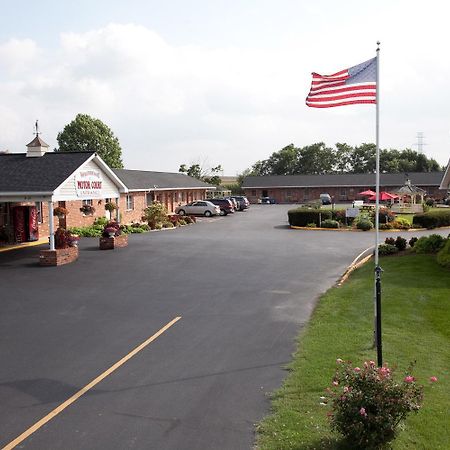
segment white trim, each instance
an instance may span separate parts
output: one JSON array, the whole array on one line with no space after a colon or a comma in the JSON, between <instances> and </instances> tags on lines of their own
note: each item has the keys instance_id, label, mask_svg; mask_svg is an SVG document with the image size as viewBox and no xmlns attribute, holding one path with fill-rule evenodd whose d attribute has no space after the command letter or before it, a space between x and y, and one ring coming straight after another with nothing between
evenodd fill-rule
<instances>
[{"instance_id":1,"label":"white trim","mask_svg":"<svg viewBox=\"0 0 450 450\"><path fill-rule=\"evenodd\" d=\"M217 189L215 188L195 187L187 187L177 188L174 187L170 188L159 188L153 189L155 188L141 189L129 189L128 192L149 192L168 191L191 190L208 190Z\"/></svg>"},{"instance_id":2,"label":"white trim","mask_svg":"<svg viewBox=\"0 0 450 450\"><path fill-rule=\"evenodd\" d=\"M450 159L447 166L447 167L440 185L439 188L439 189L448 190L450 187Z\"/></svg>"}]
</instances>

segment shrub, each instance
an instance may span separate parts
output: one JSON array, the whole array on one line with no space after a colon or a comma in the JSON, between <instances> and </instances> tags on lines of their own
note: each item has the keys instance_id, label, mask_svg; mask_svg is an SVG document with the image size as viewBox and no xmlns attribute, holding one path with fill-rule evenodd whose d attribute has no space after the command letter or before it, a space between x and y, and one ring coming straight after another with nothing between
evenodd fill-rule
<instances>
[{"instance_id":1,"label":"shrub","mask_svg":"<svg viewBox=\"0 0 450 450\"><path fill-rule=\"evenodd\" d=\"M418 239L414 246L415 253L436 253L443 247L445 243L445 239L441 236L436 234L432 234L426 238L425 236Z\"/></svg>"},{"instance_id":2,"label":"shrub","mask_svg":"<svg viewBox=\"0 0 450 450\"><path fill-rule=\"evenodd\" d=\"M144 223L142 224L140 224L140 228L144 231L148 231L150 230L150 226L148 224Z\"/></svg>"},{"instance_id":3,"label":"shrub","mask_svg":"<svg viewBox=\"0 0 450 450\"><path fill-rule=\"evenodd\" d=\"M418 239L417 237L412 237L409 241L408 243L411 248L413 248Z\"/></svg>"},{"instance_id":4,"label":"shrub","mask_svg":"<svg viewBox=\"0 0 450 450\"><path fill-rule=\"evenodd\" d=\"M350 362L339 364L331 388L328 389L332 411L330 419L332 429L342 434L352 446L350 447L371 448L378 447L394 439L396 435L398 425L403 421L410 412L416 412L420 409L423 398L423 387L416 384L414 377L410 375L405 376L402 381L394 379L394 370L385 365L380 368L376 367L375 362L367 361L362 368L352 366Z\"/></svg>"},{"instance_id":5,"label":"shrub","mask_svg":"<svg viewBox=\"0 0 450 450\"><path fill-rule=\"evenodd\" d=\"M315 228L317 227L315 223L309 223L305 226L308 228Z\"/></svg>"},{"instance_id":6,"label":"shrub","mask_svg":"<svg viewBox=\"0 0 450 450\"><path fill-rule=\"evenodd\" d=\"M144 209L144 215L142 216L142 220L147 222L152 229L157 228L156 224L165 222L167 220L167 216L168 212L164 204L155 200L151 205Z\"/></svg>"},{"instance_id":7,"label":"shrub","mask_svg":"<svg viewBox=\"0 0 450 450\"><path fill-rule=\"evenodd\" d=\"M335 220L342 222L345 221L346 215L346 210L344 209L338 209L336 210L332 210L332 219Z\"/></svg>"},{"instance_id":8,"label":"shrub","mask_svg":"<svg viewBox=\"0 0 450 450\"><path fill-rule=\"evenodd\" d=\"M69 231L80 236L87 237L99 237L101 236L103 231L103 227L98 228L98 227L91 226L89 227L73 227L69 228Z\"/></svg>"},{"instance_id":9,"label":"shrub","mask_svg":"<svg viewBox=\"0 0 450 450\"><path fill-rule=\"evenodd\" d=\"M379 224L379 229L382 230L389 230L394 228L394 225L392 225L396 222L390 222L386 223L383 223Z\"/></svg>"},{"instance_id":10,"label":"shrub","mask_svg":"<svg viewBox=\"0 0 450 450\"><path fill-rule=\"evenodd\" d=\"M169 222L165 222L162 224L162 228L174 228L175 226L172 222L168 221Z\"/></svg>"},{"instance_id":11,"label":"shrub","mask_svg":"<svg viewBox=\"0 0 450 450\"><path fill-rule=\"evenodd\" d=\"M185 225L188 223L183 219L181 219L178 221L179 225Z\"/></svg>"},{"instance_id":12,"label":"shrub","mask_svg":"<svg viewBox=\"0 0 450 450\"><path fill-rule=\"evenodd\" d=\"M325 219L327 220L322 221L321 226L323 228L339 228L339 222L335 220L329 219Z\"/></svg>"},{"instance_id":13,"label":"shrub","mask_svg":"<svg viewBox=\"0 0 450 450\"><path fill-rule=\"evenodd\" d=\"M105 217L99 217L95 219L93 225L95 226L99 226L103 227L110 221Z\"/></svg>"},{"instance_id":14,"label":"shrub","mask_svg":"<svg viewBox=\"0 0 450 450\"><path fill-rule=\"evenodd\" d=\"M385 239L385 244L386 244L390 245L395 246L395 239L391 237L389 237Z\"/></svg>"},{"instance_id":15,"label":"shrub","mask_svg":"<svg viewBox=\"0 0 450 450\"><path fill-rule=\"evenodd\" d=\"M400 236L398 236L395 241L395 245L399 251L402 251L406 249L407 245L407 240L403 238Z\"/></svg>"},{"instance_id":16,"label":"shrub","mask_svg":"<svg viewBox=\"0 0 450 450\"><path fill-rule=\"evenodd\" d=\"M332 218L332 214L330 210L325 210L311 209L300 207L301 208L292 209L288 211L288 218L290 226L301 226L303 227L310 223L315 223L315 226L320 226L320 220L324 221Z\"/></svg>"},{"instance_id":17,"label":"shrub","mask_svg":"<svg viewBox=\"0 0 450 450\"><path fill-rule=\"evenodd\" d=\"M428 198L425 200L425 204L430 207L434 207L436 202L434 198Z\"/></svg>"},{"instance_id":18,"label":"shrub","mask_svg":"<svg viewBox=\"0 0 450 450\"><path fill-rule=\"evenodd\" d=\"M362 229L360 230L366 231L371 230L374 226L372 222L369 219L363 218L359 220L357 220L356 225L357 229Z\"/></svg>"},{"instance_id":19,"label":"shrub","mask_svg":"<svg viewBox=\"0 0 450 450\"><path fill-rule=\"evenodd\" d=\"M450 269L450 239L447 239L443 247L439 251L437 255L437 262L442 266Z\"/></svg>"},{"instance_id":20,"label":"shrub","mask_svg":"<svg viewBox=\"0 0 450 450\"><path fill-rule=\"evenodd\" d=\"M414 215L413 220L413 226L417 227L421 227L430 229L438 227L450 226L450 210L443 210L441 211L430 211L425 213L419 214Z\"/></svg>"},{"instance_id":21,"label":"shrub","mask_svg":"<svg viewBox=\"0 0 450 450\"><path fill-rule=\"evenodd\" d=\"M381 207L379 210L379 224L391 222L395 219L395 213L394 213L389 209L385 207ZM375 209L374 209L370 211L370 219L374 224L375 222Z\"/></svg>"},{"instance_id":22,"label":"shrub","mask_svg":"<svg viewBox=\"0 0 450 450\"><path fill-rule=\"evenodd\" d=\"M395 245L389 244L380 244L378 248L378 252L380 256L384 256L394 254L398 252L399 250Z\"/></svg>"},{"instance_id":23,"label":"shrub","mask_svg":"<svg viewBox=\"0 0 450 450\"><path fill-rule=\"evenodd\" d=\"M397 218L392 222L391 223L393 228L407 230L411 228L411 224L410 223L407 219L400 217L398 218Z\"/></svg>"}]
</instances>

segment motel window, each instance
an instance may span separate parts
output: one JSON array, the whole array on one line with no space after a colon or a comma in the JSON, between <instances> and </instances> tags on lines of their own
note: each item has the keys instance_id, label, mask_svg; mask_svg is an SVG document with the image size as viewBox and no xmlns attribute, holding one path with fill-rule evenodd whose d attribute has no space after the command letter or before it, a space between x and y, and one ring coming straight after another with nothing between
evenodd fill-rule
<instances>
[{"instance_id":1,"label":"motel window","mask_svg":"<svg viewBox=\"0 0 450 450\"><path fill-rule=\"evenodd\" d=\"M134 197L131 195L127 195L126 198L126 209L129 210L134 210Z\"/></svg>"},{"instance_id":2,"label":"motel window","mask_svg":"<svg viewBox=\"0 0 450 450\"><path fill-rule=\"evenodd\" d=\"M340 198L344 200L347 198L347 193L346 189L341 189L340 192Z\"/></svg>"},{"instance_id":3,"label":"motel window","mask_svg":"<svg viewBox=\"0 0 450 450\"><path fill-rule=\"evenodd\" d=\"M43 223L43 215L42 202L35 202L35 204L37 215L37 219L38 223Z\"/></svg>"},{"instance_id":4,"label":"motel window","mask_svg":"<svg viewBox=\"0 0 450 450\"><path fill-rule=\"evenodd\" d=\"M256 195L256 190L252 190L252 194L251 195L255 197L256 197L257 193Z\"/></svg>"},{"instance_id":5,"label":"motel window","mask_svg":"<svg viewBox=\"0 0 450 450\"><path fill-rule=\"evenodd\" d=\"M93 206L93 200L91 199L86 199L88 200L84 200L83 199L82 204L85 205Z\"/></svg>"}]
</instances>

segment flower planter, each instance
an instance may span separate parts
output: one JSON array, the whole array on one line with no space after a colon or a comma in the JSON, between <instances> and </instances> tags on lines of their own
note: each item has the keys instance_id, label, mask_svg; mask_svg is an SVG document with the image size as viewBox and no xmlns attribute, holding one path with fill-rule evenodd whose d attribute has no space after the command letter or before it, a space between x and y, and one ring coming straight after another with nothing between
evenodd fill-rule
<instances>
[{"instance_id":1,"label":"flower planter","mask_svg":"<svg viewBox=\"0 0 450 450\"><path fill-rule=\"evenodd\" d=\"M79 255L79 251L78 247L67 247L69 248L50 250L41 250L39 255L40 265L43 266L58 266L71 263L77 260Z\"/></svg>"},{"instance_id":2,"label":"flower planter","mask_svg":"<svg viewBox=\"0 0 450 450\"><path fill-rule=\"evenodd\" d=\"M111 250L115 248L126 247L128 244L128 236L127 234L123 234L118 236L112 237L100 237L99 244L99 248L102 250Z\"/></svg>"}]
</instances>

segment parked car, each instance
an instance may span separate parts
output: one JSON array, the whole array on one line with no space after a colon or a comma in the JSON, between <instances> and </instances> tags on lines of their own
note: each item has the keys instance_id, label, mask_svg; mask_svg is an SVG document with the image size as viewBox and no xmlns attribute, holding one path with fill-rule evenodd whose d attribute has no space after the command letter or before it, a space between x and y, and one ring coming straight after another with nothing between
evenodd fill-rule
<instances>
[{"instance_id":1,"label":"parked car","mask_svg":"<svg viewBox=\"0 0 450 450\"><path fill-rule=\"evenodd\" d=\"M321 195L320 193L320 198L322 205L330 205L332 202L331 196L327 193L322 193Z\"/></svg>"},{"instance_id":2,"label":"parked car","mask_svg":"<svg viewBox=\"0 0 450 450\"><path fill-rule=\"evenodd\" d=\"M214 215L220 215L220 207L214 204L209 201L203 200L194 201L185 205L181 205L176 207L175 212L181 216L186 215L203 215L207 217Z\"/></svg>"},{"instance_id":3,"label":"parked car","mask_svg":"<svg viewBox=\"0 0 450 450\"><path fill-rule=\"evenodd\" d=\"M220 215L224 215L225 216L230 213L234 213L235 210L233 205L231 201L227 199L209 199L208 201L220 207Z\"/></svg>"},{"instance_id":4,"label":"parked car","mask_svg":"<svg viewBox=\"0 0 450 450\"><path fill-rule=\"evenodd\" d=\"M263 204L274 204L276 203L276 199L271 197L261 197L260 202Z\"/></svg>"},{"instance_id":5,"label":"parked car","mask_svg":"<svg viewBox=\"0 0 450 450\"><path fill-rule=\"evenodd\" d=\"M238 206L237 210L242 211L249 208L250 203L249 202L246 196L230 196L233 198L237 201L238 205Z\"/></svg>"},{"instance_id":6,"label":"parked car","mask_svg":"<svg viewBox=\"0 0 450 450\"><path fill-rule=\"evenodd\" d=\"M234 210L236 211L238 208L238 203L236 199L232 197L225 197L225 199L230 200L232 202Z\"/></svg>"}]
</instances>

